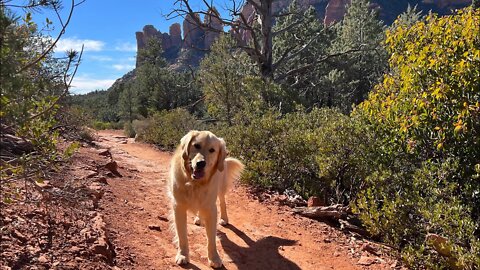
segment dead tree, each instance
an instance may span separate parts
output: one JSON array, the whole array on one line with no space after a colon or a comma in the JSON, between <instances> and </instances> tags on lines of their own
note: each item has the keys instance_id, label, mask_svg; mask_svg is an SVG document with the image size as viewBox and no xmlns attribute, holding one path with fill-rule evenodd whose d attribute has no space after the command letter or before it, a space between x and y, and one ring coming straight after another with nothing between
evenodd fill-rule
<instances>
[{"instance_id":1,"label":"dead tree","mask_svg":"<svg viewBox=\"0 0 480 270\"><path fill-rule=\"evenodd\" d=\"M188 18L189 22L206 31L221 32L224 30L213 27L207 23L201 21L200 16L209 16L218 20L225 26L230 27L232 34L237 40L237 47L246 52L257 66L261 77L265 80L278 82L290 76L297 75L313 67L334 57L361 50L361 47L321 57L314 61L289 71L285 74L275 74L277 68L286 62L309 48L314 41L323 35L319 33L303 44L292 44L292 47L288 48L279 59L273 59L273 37L286 31L289 31L303 22L302 16L297 20L277 31L272 31L276 18L283 16L292 15L288 13L275 13L272 6L273 0L246 0L242 1L236 0L231 1L231 6L225 8L228 12L228 17L223 17L219 12L211 12L215 9L213 2L203 1L203 7L199 10L194 10L191 5L189 0L178 0L174 3L176 7L167 17L171 18L179 16Z\"/></svg>"}]
</instances>

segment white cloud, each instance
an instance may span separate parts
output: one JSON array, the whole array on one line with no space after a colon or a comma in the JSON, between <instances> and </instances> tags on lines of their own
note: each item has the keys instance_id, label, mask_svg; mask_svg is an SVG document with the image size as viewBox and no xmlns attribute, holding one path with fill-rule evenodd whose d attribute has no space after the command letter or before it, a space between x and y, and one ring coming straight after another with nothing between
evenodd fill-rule
<instances>
[{"instance_id":1,"label":"white cloud","mask_svg":"<svg viewBox=\"0 0 480 270\"><path fill-rule=\"evenodd\" d=\"M111 66L116 70L120 71L125 70L131 70L135 68L135 65L127 64L115 64Z\"/></svg>"},{"instance_id":2,"label":"white cloud","mask_svg":"<svg viewBox=\"0 0 480 270\"><path fill-rule=\"evenodd\" d=\"M136 52L137 50L137 45L129 42L123 42L125 43L121 43L116 46L115 45L115 50L119 51L130 52Z\"/></svg>"},{"instance_id":3,"label":"white cloud","mask_svg":"<svg viewBox=\"0 0 480 270\"><path fill-rule=\"evenodd\" d=\"M80 51L82 47L83 44L84 47L84 52L87 51L102 51L105 45L105 43L101 41L97 40L83 39L79 39L75 37L71 38L64 38L59 40L56 46L56 51L59 52L63 52L68 50L72 50Z\"/></svg>"},{"instance_id":4,"label":"white cloud","mask_svg":"<svg viewBox=\"0 0 480 270\"><path fill-rule=\"evenodd\" d=\"M113 61L113 58L108 56L100 55L88 55L87 58L94 61L105 62Z\"/></svg>"},{"instance_id":5,"label":"white cloud","mask_svg":"<svg viewBox=\"0 0 480 270\"><path fill-rule=\"evenodd\" d=\"M96 79L85 76L76 76L73 81L72 83L72 87L69 91L73 94L83 94L97 90L105 90L111 86L114 83L116 79Z\"/></svg>"}]
</instances>

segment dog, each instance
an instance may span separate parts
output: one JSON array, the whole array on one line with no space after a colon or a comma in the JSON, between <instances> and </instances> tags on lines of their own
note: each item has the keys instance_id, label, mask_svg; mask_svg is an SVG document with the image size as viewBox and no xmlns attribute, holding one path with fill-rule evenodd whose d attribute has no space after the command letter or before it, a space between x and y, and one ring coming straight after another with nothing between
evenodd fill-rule
<instances>
[{"instance_id":1,"label":"dog","mask_svg":"<svg viewBox=\"0 0 480 270\"><path fill-rule=\"evenodd\" d=\"M212 132L192 130L182 138L173 156L171 163L168 187L172 204L173 220L173 225L175 232L175 238L178 249L175 259L176 264L180 265L189 264L189 252L187 234L187 210L197 215L194 223L199 224L201 220L205 226L207 237L208 262L211 267L218 268L223 265L216 247L217 211L216 200L218 196L220 204L220 224L224 226L228 224L225 196L233 181L239 178L245 166L238 159L227 157L226 145L224 140L215 136Z\"/></svg>"}]
</instances>

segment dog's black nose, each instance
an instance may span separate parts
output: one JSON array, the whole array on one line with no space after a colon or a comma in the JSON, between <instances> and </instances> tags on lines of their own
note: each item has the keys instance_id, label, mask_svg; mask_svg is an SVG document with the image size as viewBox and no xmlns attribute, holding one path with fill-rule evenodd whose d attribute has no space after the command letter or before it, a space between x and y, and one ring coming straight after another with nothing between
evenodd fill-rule
<instances>
[{"instance_id":1,"label":"dog's black nose","mask_svg":"<svg viewBox=\"0 0 480 270\"><path fill-rule=\"evenodd\" d=\"M205 167L206 166L206 162L204 161L199 161L196 163L196 167L199 169L201 169Z\"/></svg>"}]
</instances>

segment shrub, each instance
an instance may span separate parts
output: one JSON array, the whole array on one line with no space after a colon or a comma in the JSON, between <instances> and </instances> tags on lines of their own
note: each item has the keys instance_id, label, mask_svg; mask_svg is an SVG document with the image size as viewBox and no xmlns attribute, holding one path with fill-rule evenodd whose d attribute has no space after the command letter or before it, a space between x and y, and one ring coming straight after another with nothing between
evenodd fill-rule
<instances>
[{"instance_id":1,"label":"shrub","mask_svg":"<svg viewBox=\"0 0 480 270\"><path fill-rule=\"evenodd\" d=\"M132 124L135 134L144 134L146 129L151 125L151 119L144 119L140 120L136 119L138 120L133 120Z\"/></svg>"},{"instance_id":2,"label":"shrub","mask_svg":"<svg viewBox=\"0 0 480 270\"><path fill-rule=\"evenodd\" d=\"M363 178L368 174L370 166L365 160L373 147L373 137L369 131L362 127L353 119L346 116L335 110L327 109L316 109L309 113L297 112L284 115L271 110L261 116L242 115L243 121L249 124L227 128L219 128L217 132L226 138L228 147L232 154L242 159L246 164L246 171L241 179L248 183L271 189L283 190L288 188L292 188L305 197L312 195L320 195L331 202L348 203L355 195L361 187Z\"/></svg>"},{"instance_id":3,"label":"shrub","mask_svg":"<svg viewBox=\"0 0 480 270\"><path fill-rule=\"evenodd\" d=\"M112 127L111 123L110 122L94 121L92 125L94 129L99 130L111 129Z\"/></svg>"},{"instance_id":4,"label":"shrub","mask_svg":"<svg viewBox=\"0 0 480 270\"><path fill-rule=\"evenodd\" d=\"M124 128L124 132L125 136L129 137L130 138L134 138L136 134L136 133L131 122L127 121L126 123L125 121Z\"/></svg>"},{"instance_id":5,"label":"shrub","mask_svg":"<svg viewBox=\"0 0 480 270\"><path fill-rule=\"evenodd\" d=\"M204 125L198 121L186 110L181 108L168 111L162 111L155 114L152 117L148 122L150 125L138 133L138 139L146 142L155 144L164 149L173 150L179 143L181 138L189 131L193 129L203 129Z\"/></svg>"},{"instance_id":6,"label":"shrub","mask_svg":"<svg viewBox=\"0 0 480 270\"><path fill-rule=\"evenodd\" d=\"M383 138L379 153L384 158L374 173L365 180L366 188L359 197L356 210L372 233L381 236L388 242L402 249L403 255L412 267L447 268L457 268L474 269L480 267L479 243L480 229L480 186L475 169L480 161L480 30L480 11L469 8L451 16L439 17L432 15L408 28L401 26L388 33L386 42L390 53L390 67L392 72L384 77L383 83L377 85L367 100L358 107L354 114L364 118ZM446 238L450 255L440 255L439 249L425 239L430 232Z\"/></svg>"}]
</instances>

